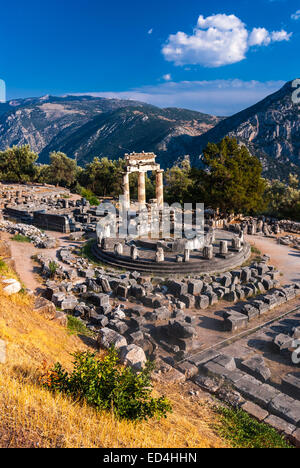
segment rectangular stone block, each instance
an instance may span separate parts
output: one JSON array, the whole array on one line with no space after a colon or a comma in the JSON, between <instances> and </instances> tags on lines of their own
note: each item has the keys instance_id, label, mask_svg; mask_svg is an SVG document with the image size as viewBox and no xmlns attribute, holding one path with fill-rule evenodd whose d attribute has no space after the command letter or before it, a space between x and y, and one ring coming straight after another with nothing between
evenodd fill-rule
<instances>
[{"instance_id":1,"label":"rectangular stone block","mask_svg":"<svg viewBox=\"0 0 300 468\"><path fill-rule=\"evenodd\" d=\"M201 294L201 293L203 286L203 282L200 280L190 280L188 284L188 293L193 295L197 295Z\"/></svg>"},{"instance_id":2,"label":"rectangular stone block","mask_svg":"<svg viewBox=\"0 0 300 468\"><path fill-rule=\"evenodd\" d=\"M282 419L278 417L273 415L269 415L265 420L264 422L272 427L278 431L278 432L283 433L287 435L291 435L296 429L294 425L289 423Z\"/></svg>"},{"instance_id":3,"label":"rectangular stone block","mask_svg":"<svg viewBox=\"0 0 300 468\"><path fill-rule=\"evenodd\" d=\"M188 361L198 367L207 362L217 357L220 353L214 350L210 350L202 352L196 354L188 359Z\"/></svg>"},{"instance_id":4,"label":"rectangular stone block","mask_svg":"<svg viewBox=\"0 0 300 468\"><path fill-rule=\"evenodd\" d=\"M270 402L269 410L274 414L282 418L298 427L300 426L300 402L295 400L292 398L284 394L280 394Z\"/></svg>"},{"instance_id":5,"label":"rectangular stone block","mask_svg":"<svg viewBox=\"0 0 300 468\"><path fill-rule=\"evenodd\" d=\"M214 358L213 362L218 364L227 369L232 371L236 369L236 364L235 359L231 356L223 354L220 354L218 357Z\"/></svg>"},{"instance_id":6,"label":"rectangular stone block","mask_svg":"<svg viewBox=\"0 0 300 468\"><path fill-rule=\"evenodd\" d=\"M267 296L263 296L263 300L268 306L270 311L271 310L273 309L278 305L277 298L275 295L265 295Z\"/></svg>"},{"instance_id":7,"label":"rectangular stone block","mask_svg":"<svg viewBox=\"0 0 300 468\"><path fill-rule=\"evenodd\" d=\"M194 296L191 294L184 294L186 295L181 295L179 298L179 300L185 304L186 308L190 309L191 308L195 307L195 296Z\"/></svg>"},{"instance_id":8,"label":"rectangular stone block","mask_svg":"<svg viewBox=\"0 0 300 468\"><path fill-rule=\"evenodd\" d=\"M259 312L258 308L254 307L252 304L248 303L249 304L246 304L242 307L241 312L248 317L249 321L250 320L258 316L259 316Z\"/></svg>"},{"instance_id":9,"label":"rectangular stone block","mask_svg":"<svg viewBox=\"0 0 300 468\"><path fill-rule=\"evenodd\" d=\"M209 305L213 305L218 303L218 298L217 294L216 294L213 292L208 292L203 296L207 296L209 300Z\"/></svg>"},{"instance_id":10,"label":"rectangular stone block","mask_svg":"<svg viewBox=\"0 0 300 468\"><path fill-rule=\"evenodd\" d=\"M202 366L203 371L208 375L211 375L215 376L219 378L223 378L231 383L234 383L239 381L244 375L241 371L235 370L229 370L213 361L208 362Z\"/></svg>"},{"instance_id":11,"label":"rectangular stone block","mask_svg":"<svg viewBox=\"0 0 300 468\"><path fill-rule=\"evenodd\" d=\"M251 401L247 401L242 405L242 409L259 421L262 421L266 419L269 414L266 410L263 409L259 406L254 403L250 402Z\"/></svg>"},{"instance_id":12,"label":"rectangular stone block","mask_svg":"<svg viewBox=\"0 0 300 468\"><path fill-rule=\"evenodd\" d=\"M271 374L270 370L266 364L264 358L261 356L257 355L255 356L243 361L241 364L241 369L245 372L251 375L257 379L263 382L265 382L269 380L271 376Z\"/></svg>"},{"instance_id":13,"label":"rectangular stone block","mask_svg":"<svg viewBox=\"0 0 300 468\"><path fill-rule=\"evenodd\" d=\"M167 285L168 287L168 291L175 296L178 297L184 294L187 294L188 290L188 285L185 283L178 281L174 281L170 280L172 281L168 281Z\"/></svg>"},{"instance_id":14,"label":"rectangular stone block","mask_svg":"<svg viewBox=\"0 0 300 468\"><path fill-rule=\"evenodd\" d=\"M233 313L224 318L224 330L227 331L233 332L243 328L247 327L248 323L248 317L243 314L241 314L237 312L233 312Z\"/></svg>"},{"instance_id":15,"label":"rectangular stone block","mask_svg":"<svg viewBox=\"0 0 300 468\"><path fill-rule=\"evenodd\" d=\"M254 307L258 309L259 313L259 315L261 315L269 311L269 305L266 303L260 300L256 300L251 303L253 306Z\"/></svg>"},{"instance_id":16,"label":"rectangular stone block","mask_svg":"<svg viewBox=\"0 0 300 468\"><path fill-rule=\"evenodd\" d=\"M297 448L300 448L300 429L296 429L293 433L291 437L291 440Z\"/></svg>"},{"instance_id":17,"label":"rectangular stone block","mask_svg":"<svg viewBox=\"0 0 300 468\"><path fill-rule=\"evenodd\" d=\"M300 400L300 373L296 374L288 374L282 378L282 386L284 393L286 393L296 399Z\"/></svg>"},{"instance_id":18,"label":"rectangular stone block","mask_svg":"<svg viewBox=\"0 0 300 468\"><path fill-rule=\"evenodd\" d=\"M205 310L206 309L209 307L209 300L208 296L204 295L201 295L196 298L196 308L199 309Z\"/></svg>"},{"instance_id":19,"label":"rectangular stone block","mask_svg":"<svg viewBox=\"0 0 300 468\"><path fill-rule=\"evenodd\" d=\"M241 379L235 384L235 388L246 398L253 400L259 389L262 384L257 380L253 377L248 375L244 375L242 379Z\"/></svg>"},{"instance_id":20,"label":"rectangular stone block","mask_svg":"<svg viewBox=\"0 0 300 468\"><path fill-rule=\"evenodd\" d=\"M177 367L180 372L186 376L186 379L190 379L197 375L198 373L198 367L187 361L185 361L180 364Z\"/></svg>"}]
</instances>

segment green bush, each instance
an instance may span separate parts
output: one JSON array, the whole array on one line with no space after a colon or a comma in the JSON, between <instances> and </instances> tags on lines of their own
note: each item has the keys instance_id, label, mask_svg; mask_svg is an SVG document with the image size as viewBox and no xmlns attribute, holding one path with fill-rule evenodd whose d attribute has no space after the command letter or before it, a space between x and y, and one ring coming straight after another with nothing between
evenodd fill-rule
<instances>
[{"instance_id":1,"label":"green bush","mask_svg":"<svg viewBox=\"0 0 300 468\"><path fill-rule=\"evenodd\" d=\"M224 439L229 440L234 448L293 448L276 430L264 423L261 423L249 416L247 413L240 409L236 410L224 407L218 407L214 409L220 418L220 426L217 428L219 433Z\"/></svg>"},{"instance_id":2,"label":"green bush","mask_svg":"<svg viewBox=\"0 0 300 468\"><path fill-rule=\"evenodd\" d=\"M97 206L99 205L99 201L97 197L91 190L83 188L81 188L80 193L80 195L86 199L92 206Z\"/></svg>"},{"instance_id":3,"label":"green bush","mask_svg":"<svg viewBox=\"0 0 300 468\"><path fill-rule=\"evenodd\" d=\"M87 336L94 336L94 333L86 327L82 321L75 317L71 315L68 315L67 319L68 319L67 327L71 335L72 334L79 334Z\"/></svg>"},{"instance_id":4,"label":"green bush","mask_svg":"<svg viewBox=\"0 0 300 468\"><path fill-rule=\"evenodd\" d=\"M14 241L28 243L32 242L31 241L31 239L29 237L19 234L17 234L13 236L12 239Z\"/></svg>"},{"instance_id":5,"label":"green bush","mask_svg":"<svg viewBox=\"0 0 300 468\"><path fill-rule=\"evenodd\" d=\"M54 391L62 392L80 401L84 401L100 410L112 410L119 419L144 420L155 417L159 418L164 417L171 411L171 406L168 400L163 397L157 398L152 397L151 373L153 369L153 364L148 362L143 370L138 374L129 367L120 366L119 359L116 351L113 347L103 360L96 359L95 354L90 352L78 352L74 354L73 371L69 373L63 369L60 363L56 363L53 368L44 374L41 381L44 386Z\"/></svg>"},{"instance_id":6,"label":"green bush","mask_svg":"<svg viewBox=\"0 0 300 468\"><path fill-rule=\"evenodd\" d=\"M54 277L56 272L58 268L58 264L54 261L50 261L48 266L49 268L50 273L50 277L52 278Z\"/></svg>"}]
</instances>

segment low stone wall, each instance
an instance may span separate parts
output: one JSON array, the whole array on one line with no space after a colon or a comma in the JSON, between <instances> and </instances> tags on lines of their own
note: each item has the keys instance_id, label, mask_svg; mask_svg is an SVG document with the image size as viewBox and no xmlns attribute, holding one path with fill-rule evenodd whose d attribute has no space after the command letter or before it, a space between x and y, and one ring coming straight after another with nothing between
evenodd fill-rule
<instances>
[{"instance_id":1,"label":"low stone wall","mask_svg":"<svg viewBox=\"0 0 300 468\"><path fill-rule=\"evenodd\" d=\"M66 233L70 233L70 225L67 216L49 213L35 212L33 218L33 223L40 228L47 230L51 230Z\"/></svg>"}]
</instances>

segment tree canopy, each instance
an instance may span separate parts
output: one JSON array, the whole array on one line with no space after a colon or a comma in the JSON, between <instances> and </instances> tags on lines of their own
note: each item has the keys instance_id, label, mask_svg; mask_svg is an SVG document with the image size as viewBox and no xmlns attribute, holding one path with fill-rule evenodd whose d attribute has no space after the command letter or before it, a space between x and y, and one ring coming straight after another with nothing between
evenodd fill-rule
<instances>
[{"instance_id":1,"label":"tree canopy","mask_svg":"<svg viewBox=\"0 0 300 468\"><path fill-rule=\"evenodd\" d=\"M70 158L65 154L61 152L52 152L50 155L50 165L44 167L41 174L41 178L45 181L52 184L59 185L65 187L70 187L76 182L77 174L77 165L75 160Z\"/></svg>"},{"instance_id":2,"label":"tree canopy","mask_svg":"<svg viewBox=\"0 0 300 468\"><path fill-rule=\"evenodd\" d=\"M192 193L193 181L191 177L191 168L189 160L184 160L180 165L176 165L166 171L165 178L166 185L165 190L165 198L168 203L179 203L181 204L193 201L192 200Z\"/></svg>"},{"instance_id":3,"label":"tree canopy","mask_svg":"<svg viewBox=\"0 0 300 468\"><path fill-rule=\"evenodd\" d=\"M205 165L205 170L200 181L203 185L203 191L206 195L206 204L214 208L219 208L222 212L247 213L253 213L264 208L264 194L266 187L266 182L262 177L262 166L260 162L256 157L251 155L245 146L239 146L236 140L226 136L219 144L209 144L204 151L203 161Z\"/></svg>"},{"instance_id":4,"label":"tree canopy","mask_svg":"<svg viewBox=\"0 0 300 468\"><path fill-rule=\"evenodd\" d=\"M35 164L38 158L38 155L32 151L29 145L25 145L21 146L14 146L5 150L0 152L0 179L3 181L19 183L23 183L32 181L36 178L37 170Z\"/></svg>"},{"instance_id":5,"label":"tree canopy","mask_svg":"<svg viewBox=\"0 0 300 468\"><path fill-rule=\"evenodd\" d=\"M117 195L122 192L122 165L124 164L122 160L114 161L110 160L107 158L101 158L95 157L92 162L87 164L84 169L79 175L79 183L90 190L98 196L106 196Z\"/></svg>"},{"instance_id":6,"label":"tree canopy","mask_svg":"<svg viewBox=\"0 0 300 468\"><path fill-rule=\"evenodd\" d=\"M275 217L282 218L291 218L295 220L300 221L300 197L299 180L296 175L290 174L289 178L289 182L290 183L286 184L278 180L275 180L271 182L268 182L267 187L265 194L266 199L268 203L267 213Z\"/></svg>"}]
</instances>

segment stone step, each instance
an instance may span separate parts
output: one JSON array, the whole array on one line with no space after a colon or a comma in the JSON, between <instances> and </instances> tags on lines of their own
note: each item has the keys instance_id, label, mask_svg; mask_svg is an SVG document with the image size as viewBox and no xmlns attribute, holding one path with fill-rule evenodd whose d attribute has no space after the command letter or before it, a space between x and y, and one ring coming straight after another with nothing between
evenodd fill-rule
<instances>
[{"instance_id":1,"label":"stone step","mask_svg":"<svg viewBox=\"0 0 300 468\"><path fill-rule=\"evenodd\" d=\"M95 243L92 247L92 252L95 257L102 262L111 266L132 271L144 272L160 274L177 274L179 275L203 273L212 273L218 270L226 271L228 269L235 268L238 264L242 263L245 258L248 258L250 252L250 248L248 245L244 252L230 260L224 261L220 264L219 262L190 262L177 264L176 262L169 264L168 262L156 263L154 261L140 260L135 261L127 257L117 257L113 254L109 252L106 252L98 248L98 247Z\"/></svg>"}]
</instances>

